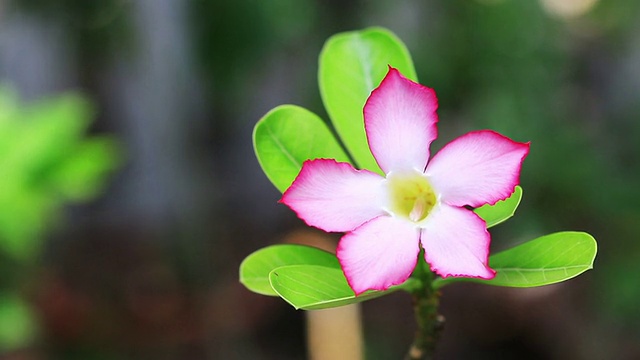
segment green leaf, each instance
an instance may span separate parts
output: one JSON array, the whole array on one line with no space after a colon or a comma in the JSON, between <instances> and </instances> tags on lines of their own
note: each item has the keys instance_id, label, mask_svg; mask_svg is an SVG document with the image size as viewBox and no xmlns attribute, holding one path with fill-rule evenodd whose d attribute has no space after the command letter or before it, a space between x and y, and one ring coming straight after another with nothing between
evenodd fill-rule
<instances>
[{"instance_id":1,"label":"green leaf","mask_svg":"<svg viewBox=\"0 0 640 360\"><path fill-rule=\"evenodd\" d=\"M413 279L409 280L402 285L391 288L385 291L368 291L356 297L340 268L328 267L313 265L294 265L276 268L269 275L272 288L286 301L297 309L314 310L337 307L369 300L388 294L408 285Z\"/></svg>"},{"instance_id":2,"label":"green leaf","mask_svg":"<svg viewBox=\"0 0 640 360\"><path fill-rule=\"evenodd\" d=\"M298 174L305 160L319 158L330 158L343 162L350 162L348 157L327 126L317 115L303 108L292 105L283 105L273 109L262 118L255 126L253 135L254 147L258 160L263 170L271 182L282 192L289 187Z\"/></svg>"},{"instance_id":3,"label":"green leaf","mask_svg":"<svg viewBox=\"0 0 640 360\"><path fill-rule=\"evenodd\" d=\"M505 221L514 215L515 211L519 205L522 197L522 189L520 186L516 186L513 194L507 199L500 201L493 205L485 205L474 210L481 218L485 220L488 228L499 224Z\"/></svg>"},{"instance_id":4,"label":"green leaf","mask_svg":"<svg viewBox=\"0 0 640 360\"><path fill-rule=\"evenodd\" d=\"M377 87L387 72L389 65L397 68L407 78L418 81L410 54L401 40L388 30L380 28L369 28L361 31L346 32L335 35L328 39L320 55L319 64L319 80L320 92L326 109L335 127L343 142L359 167L382 173L369 149L364 129L363 107L372 90Z\"/></svg>"},{"instance_id":5,"label":"green leaf","mask_svg":"<svg viewBox=\"0 0 640 360\"><path fill-rule=\"evenodd\" d=\"M485 280L469 278L457 278L451 277L444 279L437 279L433 284L436 289L451 283L458 281L471 281L496 286L519 287L536 287L561 282L573 278L586 271L593 268L593 264L597 251L597 243L591 235L583 232L560 232L543 236L494 255L490 257L489 264L497 273L495 278L491 280Z\"/></svg>"},{"instance_id":6,"label":"green leaf","mask_svg":"<svg viewBox=\"0 0 640 360\"><path fill-rule=\"evenodd\" d=\"M278 295L271 287L269 280L269 275L271 271L282 266L303 264L314 265L319 265L328 268L340 269L339 263L335 255L319 249L307 246L288 244L281 244L263 248L249 255L240 265L240 282L245 285L248 289L254 292L265 295L274 296Z\"/></svg>"}]
</instances>

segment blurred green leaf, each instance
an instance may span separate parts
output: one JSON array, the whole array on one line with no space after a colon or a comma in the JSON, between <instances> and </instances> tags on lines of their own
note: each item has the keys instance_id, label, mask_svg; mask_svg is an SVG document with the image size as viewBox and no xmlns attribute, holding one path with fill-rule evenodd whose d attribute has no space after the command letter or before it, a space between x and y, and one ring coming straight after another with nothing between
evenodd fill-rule
<instances>
[{"instance_id":1,"label":"blurred green leaf","mask_svg":"<svg viewBox=\"0 0 640 360\"><path fill-rule=\"evenodd\" d=\"M12 120L15 124L13 132L6 135L5 140L11 145L2 156L0 163L4 167L14 172L23 174L33 181L37 181L46 177L46 173L60 161L74 151L76 146L90 122L93 112L88 102L78 95L69 94L52 99L43 100L23 107Z\"/></svg>"},{"instance_id":2,"label":"blurred green leaf","mask_svg":"<svg viewBox=\"0 0 640 360\"><path fill-rule=\"evenodd\" d=\"M0 248L13 258L25 260L37 254L42 235L61 218L60 208L68 202L89 200L98 194L106 182L107 177L120 163L121 155L117 143L110 137L86 137L85 133L92 121L94 110L89 101L79 94L66 94L28 104L20 104L16 94L6 87L0 87L0 194Z\"/></svg>"},{"instance_id":3,"label":"blurred green leaf","mask_svg":"<svg viewBox=\"0 0 640 360\"><path fill-rule=\"evenodd\" d=\"M305 160L319 158L331 158L343 162L349 162L349 159L327 126L318 116L303 108L293 105L283 105L275 108L266 114L255 126L253 135L254 147L258 160L263 170L272 183L282 192L286 190L297 176Z\"/></svg>"},{"instance_id":4,"label":"blurred green leaf","mask_svg":"<svg viewBox=\"0 0 640 360\"><path fill-rule=\"evenodd\" d=\"M5 180L0 182L11 186L3 187L0 191L0 249L14 258L24 260L31 258L36 254L42 240L40 236L45 230L48 224L53 223L59 214L55 213L56 201L45 193L28 188L19 183L8 184Z\"/></svg>"},{"instance_id":5,"label":"blurred green leaf","mask_svg":"<svg viewBox=\"0 0 640 360\"><path fill-rule=\"evenodd\" d=\"M325 107L341 139L359 167L382 173L369 149L364 128L363 107L372 90L377 87L387 72L389 65L399 69L402 74L408 78L417 81L417 76L409 52L400 39L386 29L378 28L370 28L360 31L346 32L335 35L328 39L320 55L319 66L319 82L320 90Z\"/></svg>"},{"instance_id":6,"label":"blurred green leaf","mask_svg":"<svg viewBox=\"0 0 640 360\"><path fill-rule=\"evenodd\" d=\"M314 310L337 307L361 302L386 295L408 285L415 280L410 279L402 285L397 286L384 291L368 291L356 297L340 268L328 267L313 265L293 265L276 268L268 275L272 288L286 301L297 309Z\"/></svg>"},{"instance_id":7,"label":"blurred green leaf","mask_svg":"<svg viewBox=\"0 0 640 360\"><path fill-rule=\"evenodd\" d=\"M38 329L36 318L29 306L23 300L16 296L12 295L2 295L0 298L0 353L2 353L18 349L32 344L36 337Z\"/></svg>"},{"instance_id":8,"label":"blurred green leaf","mask_svg":"<svg viewBox=\"0 0 640 360\"><path fill-rule=\"evenodd\" d=\"M278 295L272 288L269 282L269 275L271 271L282 266L303 264L310 265L317 265L329 268L340 269L340 266L335 255L319 249L307 246L288 244L283 244L266 247L256 251L244 259L240 266L240 282L246 286L249 290L260 294L274 296Z\"/></svg>"},{"instance_id":9,"label":"blurred green leaf","mask_svg":"<svg viewBox=\"0 0 640 360\"><path fill-rule=\"evenodd\" d=\"M497 273L493 280L485 280L469 278L453 277L435 280L433 284L436 289L451 283L461 281L471 281L496 286L519 287L533 287L547 285L564 281L573 278L586 271L593 268L593 264L597 251L597 245L595 240L591 235L581 232L561 232L543 236L494 255L490 256L489 264Z\"/></svg>"},{"instance_id":10,"label":"blurred green leaf","mask_svg":"<svg viewBox=\"0 0 640 360\"><path fill-rule=\"evenodd\" d=\"M484 219L487 225L487 228L500 224L513 216L522 198L522 189L520 186L516 186L513 194L507 199L500 201L493 205L485 205L474 210L477 215Z\"/></svg>"},{"instance_id":11,"label":"blurred green leaf","mask_svg":"<svg viewBox=\"0 0 640 360\"><path fill-rule=\"evenodd\" d=\"M78 201L87 200L97 195L104 186L107 179L107 175L118 168L121 163L120 147L118 142L110 137L102 136L88 139L77 146L76 150L60 163L58 167L51 173L51 183L63 196L70 200Z\"/></svg>"}]
</instances>

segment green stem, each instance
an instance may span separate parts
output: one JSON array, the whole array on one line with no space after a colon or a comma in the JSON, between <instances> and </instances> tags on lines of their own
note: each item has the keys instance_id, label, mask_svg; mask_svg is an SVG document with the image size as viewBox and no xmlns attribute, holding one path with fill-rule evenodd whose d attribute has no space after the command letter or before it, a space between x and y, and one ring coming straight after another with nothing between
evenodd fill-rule
<instances>
[{"instance_id":1,"label":"green stem","mask_svg":"<svg viewBox=\"0 0 640 360\"><path fill-rule=\"evenodd\" d=\"M428 268L428 266L421 257L418 263L414 276L420 280L421 286L416 287L411 291L413 302L414 311L418 327L416 331L414 340L404 360L428 360L433 358L436 345L444 326L444 317L437 313L440 293L432 288L433 274Z\"/></svg>"}]
</instances>

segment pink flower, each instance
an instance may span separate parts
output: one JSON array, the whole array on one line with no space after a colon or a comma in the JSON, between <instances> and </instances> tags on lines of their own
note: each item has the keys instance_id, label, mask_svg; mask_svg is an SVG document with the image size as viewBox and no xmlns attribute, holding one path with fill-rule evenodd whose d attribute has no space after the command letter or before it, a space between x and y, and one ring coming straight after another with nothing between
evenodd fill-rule
<instances>
[{"instance_id":1,"label":"pink flower","mask_svg":"<svg viewBox=\"0 0 640 360\"><path fill-rule=\"evenodd\" d=\"M416 266L421 246L431 270L443 277L460 276L492 279L496 274L488 265L490 238L485 222L466 206L477 207L507 198L518 184L521 165L529 150L529 144L515 142L495 132L486 130L470 132L450 142L430 159L429 145L437 136L437 99L433 90L407 79L392 67L379 86L372 92L364 107L364 125L371 151L385 176L366 170L357 170L347 163L339 163L331 159L318 159L306 161L294 182L280 200L293 209L307 224L329 232L346 232L337 247L337 256L349 284L357 295L370 289L383 290L406 281Z\"/></svg>"}]
</instances>

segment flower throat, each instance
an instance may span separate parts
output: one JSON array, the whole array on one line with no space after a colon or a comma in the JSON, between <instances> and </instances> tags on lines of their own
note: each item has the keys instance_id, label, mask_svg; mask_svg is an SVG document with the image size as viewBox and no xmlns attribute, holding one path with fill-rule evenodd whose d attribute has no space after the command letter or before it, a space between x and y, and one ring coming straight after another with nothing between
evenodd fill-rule
<instances>
[{"instance_id":1,"label":"flower throat","mask_svg":"<svg viewBox=\"0 0 640 360\"><path fill-rule=\"evenodd\" d=\"M414 222L419 222L425 219L429 214L435 205L437 200L435 193L428 180L425 176L418 172L411 173L391 174L387 177L387 182L390 198L390 210L395 214L406 218Z\"/></svg>"}]
</instances>

